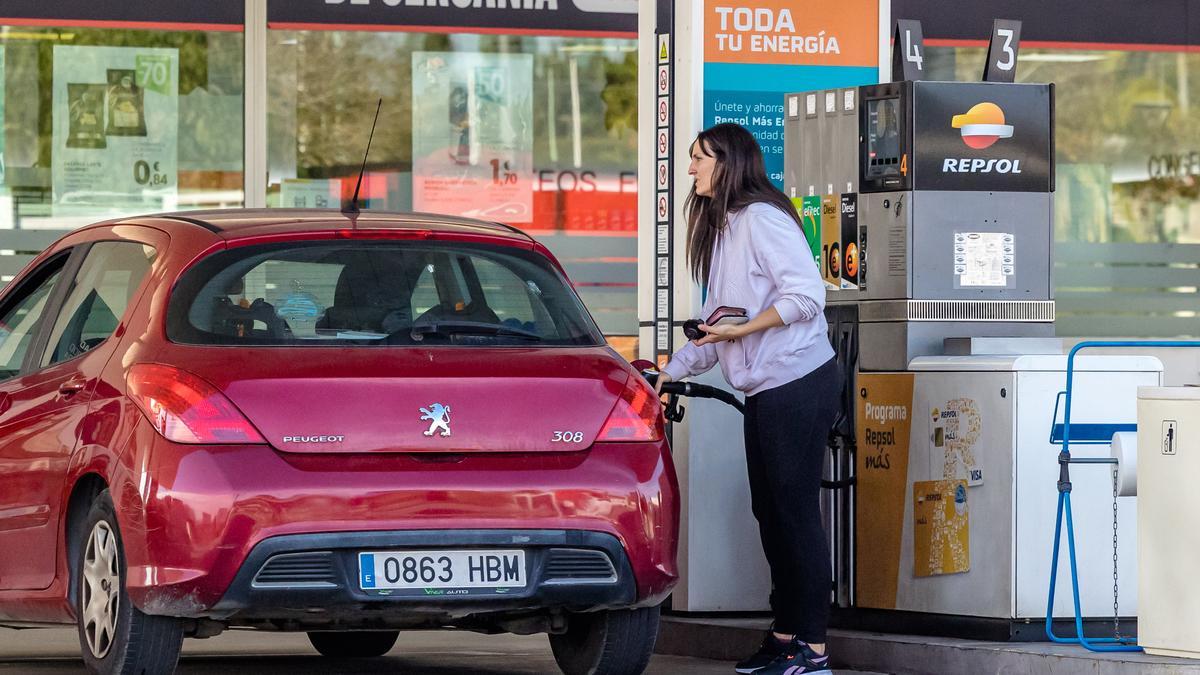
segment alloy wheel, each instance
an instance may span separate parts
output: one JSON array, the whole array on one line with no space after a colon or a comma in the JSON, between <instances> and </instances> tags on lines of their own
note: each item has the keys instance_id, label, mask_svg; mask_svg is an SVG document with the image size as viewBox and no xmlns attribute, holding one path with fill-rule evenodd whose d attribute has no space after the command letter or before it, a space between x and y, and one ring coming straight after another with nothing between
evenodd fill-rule
<instances>
[{"instance_id":1,"label":"alloy wheel","mask_svg":"<svg viewBox=\"0 0 1200 675\"><path fill-rule=\"evenodd\" d=\"M83 560L82 609L82 624L88 647L95 658L102 660L112 646L117 626L120 597L119 555L116 536L108 523L102 520L95 524L88 538Z\"/></svg>"}]
</instances>

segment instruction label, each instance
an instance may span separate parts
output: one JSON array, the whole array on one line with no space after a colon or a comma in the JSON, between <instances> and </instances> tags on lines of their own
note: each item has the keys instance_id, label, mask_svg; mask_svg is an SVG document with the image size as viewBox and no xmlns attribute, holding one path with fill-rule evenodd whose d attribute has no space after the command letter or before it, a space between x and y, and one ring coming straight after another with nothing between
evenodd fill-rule
<instances>
[{"instance_id":1,"label":"instruction label","mask_svg":"<svg viewBox=\"0 0 1200 675\"><path fill-rule=\"evenodd\" d=\"M978 232L955 232L954 237L954 270L957 287L1003 287L1008 285L1015 272L1015 256L1014 235L1010 233Z\"/></svg>"}]
</instances>

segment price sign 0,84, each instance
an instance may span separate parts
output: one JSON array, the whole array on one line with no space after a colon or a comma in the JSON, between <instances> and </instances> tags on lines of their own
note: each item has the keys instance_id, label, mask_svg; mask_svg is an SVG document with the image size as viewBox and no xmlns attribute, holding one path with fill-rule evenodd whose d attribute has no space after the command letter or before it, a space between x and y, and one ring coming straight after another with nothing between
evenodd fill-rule
<instances>
[{"instance_id":1,"label":"price sign 0,84","mask_svg":"<svg viewBox=\"0 0 1200 675\"><path fill-rule=\"evenodd\" d=\"M170 180L168 175L161 171L159 162L149 162L145 160L137 160L133 165L133 175L135 182L139 185L151 187L162 187L167 186Z\"/></svg>"}]
</instances>

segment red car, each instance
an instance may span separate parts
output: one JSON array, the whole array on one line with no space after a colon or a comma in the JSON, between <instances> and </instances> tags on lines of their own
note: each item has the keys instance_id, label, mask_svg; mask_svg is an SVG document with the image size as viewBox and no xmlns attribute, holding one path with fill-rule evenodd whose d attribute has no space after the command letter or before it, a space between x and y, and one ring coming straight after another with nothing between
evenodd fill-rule
<instances>
[{"instance_id":1,"label":"red car","mask_svg":"<svg viewBox=\"0 0 1200 675\"><path fill-rule=\"evenodd\" d=\"M172 672L184 637L210 637L228 627L307 632L316 650L328 656L380 656L391 649L401 629L441 628L547 634L559 664L566 673L639 673L650 659L661 603L677 580L678 491L657 397L636 371L608 346L549 251L511 227L439 216L284 210L236 210L148 216L101 223L68 233L0 292L0 623L7 626L76 623L87 668L93 673Z\"/></svg>"}]
</instances>

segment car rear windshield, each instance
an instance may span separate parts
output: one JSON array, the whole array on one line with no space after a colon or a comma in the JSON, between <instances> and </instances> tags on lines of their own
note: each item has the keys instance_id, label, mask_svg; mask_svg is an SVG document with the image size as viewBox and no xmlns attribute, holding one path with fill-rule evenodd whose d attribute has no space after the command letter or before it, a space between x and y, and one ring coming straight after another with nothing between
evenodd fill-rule
<instances>
[{"instance_id":1,"label":"car rear windshield","mask_svg":"<svg viewBox=\"0 0 1200 675\"><path fill-rule=\"evenodd\" d=\"M604 344L604 339L564 277L544 256L517 248L471 244L371 240L366 242L328 241L247 246L214 253L183 274L172 295L167 312L167 335L172 341L189 344L281 346L359 345L364 346L594 346Z\"/></svg>"}]
</instances>

